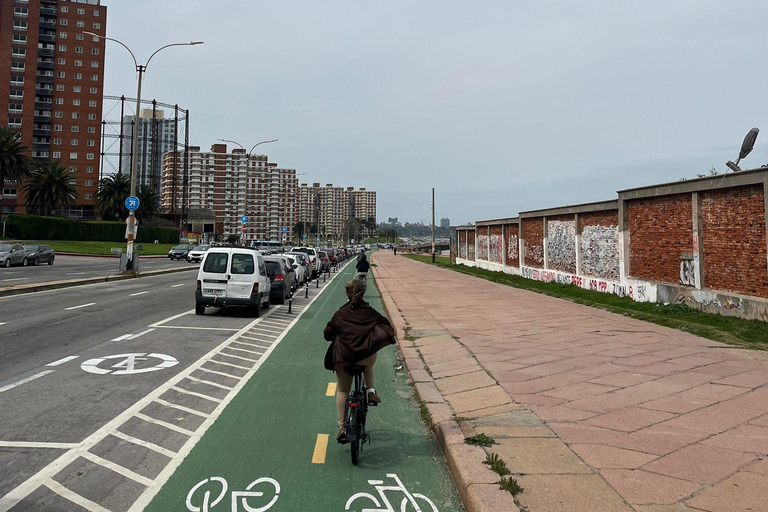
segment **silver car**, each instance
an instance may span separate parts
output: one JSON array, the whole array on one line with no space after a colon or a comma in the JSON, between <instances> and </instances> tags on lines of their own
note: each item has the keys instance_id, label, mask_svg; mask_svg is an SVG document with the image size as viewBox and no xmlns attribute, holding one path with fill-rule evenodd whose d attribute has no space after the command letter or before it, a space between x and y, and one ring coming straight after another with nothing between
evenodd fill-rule
<instances>
[{"instance_id":1,"label":"silver car","mask_svg":"<svg viewBox=\"0 0 768 512\"><path fill-rule=\"evenodd\" d=\"M23 246L20 244L0 244L0 266L9 267L13 265L21 265L26 266L28 262L27 253Z\"/></svg>"}]
</instances>

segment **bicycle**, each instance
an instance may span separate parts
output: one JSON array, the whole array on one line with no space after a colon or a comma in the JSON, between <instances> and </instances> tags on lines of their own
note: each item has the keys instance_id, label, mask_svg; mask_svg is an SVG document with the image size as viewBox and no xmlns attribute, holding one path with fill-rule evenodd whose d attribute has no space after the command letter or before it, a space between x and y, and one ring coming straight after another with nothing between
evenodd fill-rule
<instances>
[{"instance_id":1,"label":"bicycle","mask_svg":"<svg viewBox=\"0 0 768 512\"><path fill-rule=\"evenodd\" d=\"M367 442L370 443L370 436L365 430L365 426L368 406L376 406L377 404L369 403L368 399L367 390L364 383L363 374L365 370L365 366L359 365L350 365L345 370L354 380L354 387L347 399L345 409L345 417L346 437L351 449L351 458L353 465L357 465L359 461L359 454L361 450L361 446Z\"/></svg>"},{"instance_id":2,"label":"bicycle","mask_svg":"<svg viewBox=\"0 0 768 512\"><path fill-rule=\"evenodd\" d=\"M407 512L409 503L413 508L413 512L438 512L438 508L435 505L429 498L422 494L416 493L410 493L396 474L387 474L386 476L393 479L396 483L396 485L385 486L383 480L368 480L368 484L373 485L381 500L376 498L373 494L363 492L357 493L350 497L345 506L345 511L350 511L350 508L357 499L364 498L370 500L377 508L373 509L369 508L363 508L361 512L396 512L391 503L385 494L385 491L395 491L402 492L405 496L402 500L400 506L400 512ZM416 500L427 503L420 506Z\"/></svg>"}]
</instances>

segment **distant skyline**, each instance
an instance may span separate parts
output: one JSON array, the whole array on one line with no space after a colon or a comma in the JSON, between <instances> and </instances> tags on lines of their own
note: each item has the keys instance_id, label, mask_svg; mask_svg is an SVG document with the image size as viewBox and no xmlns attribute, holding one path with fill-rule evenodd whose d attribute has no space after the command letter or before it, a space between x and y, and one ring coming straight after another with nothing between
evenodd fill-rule
<instances>
[{"instance_id":1,"label":"distant skyline","mask_svg":"<svg viewBox=\"0 0 768 512\"><path fill-rule=\"evenodd\" d=\"M736 158L742 138L753 125L763 129L754 152L741 165L752 169L768 162L768 96L763 91L768 72L761 59L768 44L768 1L650 0L645 2L585 1L512 2L499 0L480 3L438 1L369 3L296 1L275 3L229 0L224 9L202 0L131 1L101 0L108 8L107 34L128 44L142 63L157 48L171 42L203 40L205 45L167 49L153 59L145 76L143 96L190 108L191 143L207 149L220 138L237 140L246 146L274 137L280 141L263 147L270 160L305 173L301 181L346 184L377 190L378 220L396 216L404 223L430 219L431 186L436 188L436 218L449 217L454 225L480 219L513 216L520 211L615 198L615 190L693 177L712 168L725 173L725 161ZM116 44L107 43L104 94L135 96L136 82L130 55Z\"/></svg>"}]
</instances>

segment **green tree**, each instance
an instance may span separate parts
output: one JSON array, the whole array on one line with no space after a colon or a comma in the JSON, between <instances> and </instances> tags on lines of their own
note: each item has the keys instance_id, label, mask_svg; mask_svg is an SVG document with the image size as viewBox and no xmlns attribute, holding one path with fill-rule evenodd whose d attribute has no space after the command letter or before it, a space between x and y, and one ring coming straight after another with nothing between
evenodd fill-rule
<instances>
[{"instance_id":1,"label":"green tree","mask_svg":"<svg viewBox=\"0 0 768 512\"><path fill-rule=\"evenodd\" d=\"M29 213L51 216L59 207L64 206L74 205L77 198L77 191L74 180L68 169L58 160L50 160L35 167L24 187L27 198L26 203Z\"/></svg>"},{"instance_id":2,"label":"green tree","mask_svg":"<svg viewBox=\"0 0 768 512\"><path fill-rule=\"evenodd\" d=\"M126 174L119 173L100 179L99 186L96 196L96 207L102 219L112 221L119 220L126 213L125 206L125 200L130 194L130 177Z\"/></svg>"},{"instance_id":3,"label":"green tree","mask_svg":"<svg viewBox=\"0 0 768 512\"><path fill-rule=\"evenodd\" d=\"M18 181L30 177L33 167L32 161L29 156L29 149L20 142L20 134L0 126L0 189L2 189L6 180ZM2 218L2 210L0 207L0 221ZM3 194L0 191L0 200Z\"/></svg>"},{"instance_id":4,"label":"green tree","mask_svg":"<svg viewBox=\"0 0 768 512\"><path fill-rule=\"evenodd\" d=\"M137 194L140 204L135 214L140 223L144 223L159 214L159 196L152 188L145 185L143 185L138 188Z\"/></svg>"}]
</instances>

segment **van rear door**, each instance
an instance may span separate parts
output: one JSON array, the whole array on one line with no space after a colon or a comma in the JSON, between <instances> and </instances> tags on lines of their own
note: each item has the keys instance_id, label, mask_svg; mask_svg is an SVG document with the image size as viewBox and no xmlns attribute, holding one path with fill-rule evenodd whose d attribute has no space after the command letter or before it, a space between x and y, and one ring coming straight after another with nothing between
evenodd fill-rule
<instances>
[{"instance_id":1,"label":"van rear door","mask_svg":"<svg viewBox=\"0 0 768 512\"><path fill-rule=\"evenodd\" d=\"M228 289L229 275L228 270L230 253L228 249L213 249L207 252L201 270L202 283L201 290L203 296L210 297L226 298Z\"/></svg>"},{"instance_id":2,"label":"van rear door","mask_svg":"<svg viewBox=\"0 0 768 512\"><path fill-rule=\"evenodd\" d=\"M231 257L230 278L227 287L227 297L246 299L250 298L254 287L253 285L256 277L255 273L256 271L253 251L241 250L233 250Z\"/></svg>"}]
</instances>

